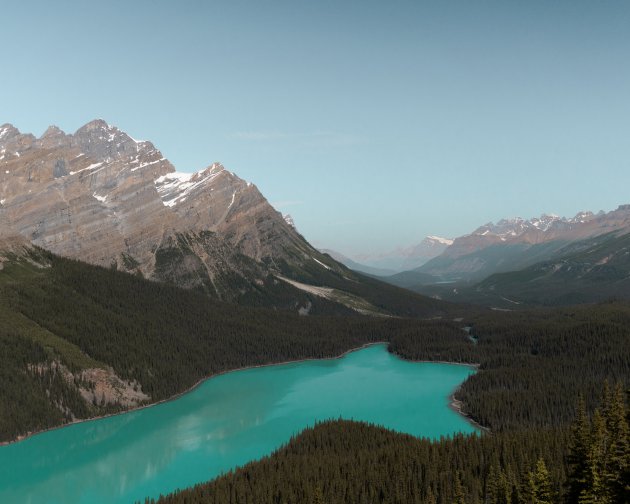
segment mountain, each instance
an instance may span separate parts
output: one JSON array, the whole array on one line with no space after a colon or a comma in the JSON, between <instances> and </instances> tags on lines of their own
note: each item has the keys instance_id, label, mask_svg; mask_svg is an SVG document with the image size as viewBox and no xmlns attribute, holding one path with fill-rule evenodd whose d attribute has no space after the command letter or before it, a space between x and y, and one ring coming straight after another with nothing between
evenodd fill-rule
<instances>
[{"instance_id":1,"label":"mountain","mask_svg":"<svg viewBox=\"0 0 630 504\"><path fill-rule=\"evenodd\" d=\"M211 297L252 305L271 306L309 312L310 303L302 304L305 293L362 313L389 314L391 310L403 309L400 314L423 314L424 307L435 306L418 296L402 301L408 294L360 277L310 245L282 215L273 208L255 186L216 163L196 173L180 173L151 142L136 140L116 127L99 119L90 122L69 135L52 125L39 139L31 134L23 134L10 124L0 125L0 227L7 243L0 250L16 245L16 240L35 245L63 256L140 275L149 279L201 290Z\"/></svg>"},{"instance_id":2,"label":"mountain","mask_svg":"<svg viewBox=\"0 0 630 504\"><path fill-rule=\"evenodd\" d=\"M452 245L453 240L437 236L427 236L418 244L405 250L405 258L401 266L402 270L410 270L421 266L433 258L438 256L445 251L448 247Z\"/></svg>"},{"instance_id":3,"label":"mountain","mask_svg":"<svg viewBox=\"0 0 630 504\"><path fill-rule=\"evenodd\" d=\"M373 276L388 276L394 274L393 270L377 268L361 264L338 252L330 249L321 249L320 252L327 254L334 259L334 260L343 264L351 270L358 271Z\"/></svg>"},{"instance_id":4,"label":"mountain","mask_svg":"<svg viewBox=\"0 0 630 504\"><path fill-rule=\"evenodd\" d=\"M608 301L612 299L630 300L630 232L627 228L581 240L577 240L559 247L555 251L548 250L547 258L523 268L493 274L478 282L459 282L442 284L423 282L408 286L413 290L435 298L458 302L484 305L497 309L515 310L536 306L557 306ZM415 274L419 272L406 272Z\"/></svg>"},{"instance_id":5,"label":"mountain","mask_svg":"<svg viewBox=\"0 0 630 504\"><path fill-rule=\"evenodd\" d=\"M462 291L462 297L472 301L479 301L505 307L514 308L518 305L561 305L597 302L612 298L630 299L630 232L621 233L614 232L572 243L562 248L549 259L518 271L493 274L468 291Z\"/></svg>"},{"instance_id":6,"label":"mountain","mask_svg":"<svg viewBox=\"0 0 630 504\"><path fill-rule=\"evenodd\" d=\"M398 248L385 253L375 254L361 254L355 257L356 263L368 268L373 268L386 271L385 275L390 275L400 272L416 268L424 264L431 259L439 255L448 247L452 244L452 240L436 236L427 236L418 244L404 248ZM376 274L382 276L381 272Z\"/></svg>"},{"instance_id":7,"label":"mountain","mask_svg":"<svg viewBox=\"0 0 630 504\"><path fill-rule=\"evenodd\" d=\"M476 282L494 273L521 269L551 257L569 243L608 233L612 231L630 229L630 205L622 205L617 209L608 213L579 212L574 218L563 218L553 215L544 214L540 217L527 220L519 218L501 220L495 224L491 222L480 227L468 235L456 238L450 246L441 254L420 267L417 271L443 281Z\"/></svg>"},{"instance_id":8,"label":"mountain","mask_svg":"<svg viewBox=\"0 0 630 504\"><path fill-rule=\"evenodd\" d=\"M125 133L101 120L94 120L68 136L56 127L51 127L38 139L30 135L24 135L9 125L0 126L0 188L2 196L2 219L5 224L37 245L61 255L129 271L136 271L149 278L172 281L185 286L201 286L218 297L230 297L226 284L234 276L262 280L263 272L255 263L273 258L289 259L288 249L308 254L313 251L268 203L254 186L240 179L217 163L195 174L177 173L169 161L149 142L135 140ZM170 258L180 258L176 265ZM216 259L208 260L208 253Z\"/></svg>"},{"instance_id":9,"label":"mountain","mask_svg":"<svg viewBox=\"0 0 630 504\"><path fill-rule=\"evenodd\" d=\"M285 221L291 228L296 229L297 229L294 221L291 215L289 214L287 214L283 216L283 217Z\"/></svg>"}]
</instances>

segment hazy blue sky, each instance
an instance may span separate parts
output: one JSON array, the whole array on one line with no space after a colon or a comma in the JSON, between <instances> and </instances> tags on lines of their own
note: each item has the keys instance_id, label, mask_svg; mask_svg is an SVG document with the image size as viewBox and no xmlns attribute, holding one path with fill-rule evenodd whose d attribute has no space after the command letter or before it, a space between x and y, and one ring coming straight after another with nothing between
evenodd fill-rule
<instances>
[{"instance_id":1,"label":"hazy blue sky","mask_svg":"<svg viewBox=\"0 0 630 504\"><path fill-rule=\"evenodd\" d=\"M581 209L608 210L630 201L630 2L584 1L299 1L188 1L12 2L0 0L2 43L0 79L0 119L39 136L50 123L70 132L99 116L138 138L151 139L180 171L196 171L216 160L257 186L280 211L292 214L300 231L317 246L335 248L346 253L380 251L420 241L425 234L461 235L488 221L507 216L533 216L545 212L571 216Z\"/></svg>"}]
</instances>

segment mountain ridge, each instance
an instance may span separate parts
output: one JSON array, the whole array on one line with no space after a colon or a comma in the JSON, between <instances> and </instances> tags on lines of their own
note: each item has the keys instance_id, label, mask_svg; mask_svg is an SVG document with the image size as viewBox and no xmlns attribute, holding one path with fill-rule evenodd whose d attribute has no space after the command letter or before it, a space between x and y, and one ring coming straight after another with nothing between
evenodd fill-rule
<instances>
[{"instance_id":1,"label":"mountain ridge","mask_svg":"<svg viewBox=\"0 0 630 504\"><path fill-rule=\"evenodd\" d=\"M493 273L526 267L549 256L566 244L615 231L620 232L630 229L630 205L624 204L609 212L598 212L582 211L570 218L547 214L529 219L518 218L502 219L495 224L490 222L477 228L471 233L455 238L453 242L443 253L416 269L416 271L446 281L477 281Z\"/></svg>"},{"instance_id":2,"label":"mountain ridge","mask_svg":"<svg viewBox=\"0 0 630 504\"><path fill-rule=\"evenodd\" d=\"M453 242L450 239L434 235L428 235L420 243L406 247L398 247L387 252L372 254L357 254L350 258L338 252L334 253L347 259L339 261L348 266L352 261L354 267L350 266L353 269L357 269L366 273L379 276L385 276L412 269L419 267L440 254Z\"/></svg>"},{"instance_id":3,"label":"mountain ridge","mask_svg":"<svg viewBox=\"0 0 630 504\"><path fill-rule=\"evenodd\" d=\"M8 124L0 126L0 229L4 235L23 240L62 256L141 275L146 278L204 291L209 295L222 300L303 310L304 291L295 286L304 284L332 289L335 296L333 302L361 312L388 313L387 304L406 307L402 314L422 313L422 303L435 304L413 294L406 303L401 299L408 295L359 276L316 249L267 201L254 184L241 179L218 162L192 174L177 172L175 168L151 142L135 139L100 118L79 127L73 135L51 125L39 139ZM391 295L389 302L378 291L383 289ZM293 284L283 282L280 277L288 278ZM374 300L381 304L370 308Z\"/></svg>"}]
</instances>

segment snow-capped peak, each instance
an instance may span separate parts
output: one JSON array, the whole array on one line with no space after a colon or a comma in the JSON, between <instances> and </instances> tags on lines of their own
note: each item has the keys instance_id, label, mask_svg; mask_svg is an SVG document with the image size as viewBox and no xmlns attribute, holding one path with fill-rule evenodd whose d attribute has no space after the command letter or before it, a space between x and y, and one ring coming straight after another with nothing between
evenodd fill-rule
<instances>
[{"instance_id":1,"label":"snow-capped peak","mask_svg":"<svg viewBox=\"0 0 630 504\"><path fill-rule=\"evenodd\" d=\"M446 245L451 245L454 241L451 239L441 237L432 235L430 235L426 237L426 239L431 241Z\"/></svg>"},{"instance_id":2,"label":"snow-capped peak","mask_svg":"<svg viewBox=\"0 0 630 504\"><path fill-rule=\"evenodd\" d=\"M283 217L286 223L294 229L296 229L295 223L291 215L289 214L287 214L283 216Z\"/></svg>"},{"instance_id":3,"label":"snow-capped peak","mask_svg":"<svg viewBox=\"0 0 630 504\"><path fill-rule=\"evenodd\" d=\"M528 220L518 217L507 219L501 219L496 224L490 222L480 227L472 233L473 235L490 236L498 237L504 240L511 237L518 237L529 231L537 231L546 232L559 226L581 222L585 222L591 219L593 215L588 212L580 212L574 219L569 219L553 214L543 214L538 217L534 217Z\"/></svg>"},{"instance_id":4,"label":"snow-capped peak","mask_svg":"<svg viewBox=\"0 0 630 504\"><path fill-rule=\"evenodd\" d=\"M16 135L19 134L19 130L12 125L8 123L7 123L0 126L0 140L6 140L11 137Z\"/></svg>"},{"instance_id":5,"label":"snow-capped peak","mask_svg":"<svg viewBox=\"0 0 630 504\"><path fill-rule=\"evenodd\" d=\"M576 214L573 218L569 220L569 222L574 223L584 223L589 221L595 218L595 214L593 212L589 211L581 211Z\"/></svg>"}]
</instances>

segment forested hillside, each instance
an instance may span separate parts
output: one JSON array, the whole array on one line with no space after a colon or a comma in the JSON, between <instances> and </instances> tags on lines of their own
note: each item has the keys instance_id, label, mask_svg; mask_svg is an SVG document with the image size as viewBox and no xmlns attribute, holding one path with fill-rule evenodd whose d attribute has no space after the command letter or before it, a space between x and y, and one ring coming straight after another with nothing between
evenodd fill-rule
<instances>
[{"instance_id":1,"label":"forested hillside","mask_svg":"<svg viewBox=\"0 0 630 504\"><path fill-rule=\"evenodd\" d=\"M463 412L489 430L491 434L433 444L350 423L322 425L295 440L289 447L260 465L248 466L257 475L247 499L266 489L262 481L295 481L285 488L287 503L322 497L333 503L343 493L345 500L391 502L427 501L452 502L462 487L466 502L481 502L495 484L505 492L523 492L524 474L534 470L541 457L546 463L555 495L567 494L562 482L570 471L565 461L569 453L568 432L580 394L585 398L589 416L599 403L604 382L630 384L630 304L620 302L553 310L522 312L460 310L460 317L436 319L373 318L357 316L300 316L289 313L220 303L195 290L186 290L36 251L27 259L6 263L0 277L0 370L4 386L0 391L0 435L5 440L77 419L95 416L165 399L187 389L204 377L239 367L305 358L332 357L369 342L388 341L390 350L407 359L478 363L478 372L469 378L457 393ZM228 502L224 488L240 489L242 473L238 472L203 489L203 495L217 496L216 502ZM93 370L106 370L125 394L113 398L98 393L100 384L91 381ZM289 465L278 461L292 450L303 459L305 470L290 476ZM417 482L425 462L431 467L462 467L460 473L426 469L430 488ZM327 449L339 450L339 459L330 463L339 475L323 478ZM376 467L355 473L344 468L352 460L359 460L358 467ZM329 312L324 300L312 298L314 311ZM404 474L391 484L388 471ZM277 476L263 476L273 467Z\"/></svg>"},{"instance_id":2,"label":"forested hillside","mask_svg":"<svg viewBox=\"0 0 630 504\"><path fill-rule=\"evenodd\" d=\"M499 312L470 315L469 336L453 323L434 321L423 326L407 327L391 338L390 349L406 358L480 363L479 372L466 380L457 395L464 403L465 411L492 431L471 437L460 436L435 443L352 422L329 422L306 431L274 455L214 481L159 501L168 503L253 502L327 502L511 503L591 502L628 503L629 466L628 414L622 392L630 383L630 306L618 303L606 304L561 310L513 313ZM620 383L614 392L605 383Z\"/></svg>"},{"instance_id":3,"label":"forested hillside","mask_svg":"<svg viewBox=\"0 0 630 504\"><path fill-rule=\"evenodd\" d=\"M624 504L630 501L630 463L628 410L625 404L621 387L611 390L604 385L601 409L596 411L592 423L587 418L581 401L578 410L578 417L570 428L546 429L523 429L491 435L456 436L435 442L389 431L380 427L347 421L330 421L306 430L272 455L211 482L156 500L161 504L191 504L252 502L261 503L291 502L316 503L453 503L526 504L595 502Z\"/></svg>"},{"instance_id":4,"label":"forested hillside","mask_svg":"<svg viewBox=\"0 0 630 504\"><path fill-rule=\"evenodd\" d=\"M5 386L0 393L0 440L7 440L77 419L93 417L165 399L188 389L202 378L240 367L307 358L333 357L365 343L388 340L391 334L418 327L412 320L392 318L367 318L320 297L304 293L304 303L310 306L310 315L306 317L293 312L235 305L211 299L202 290L186 290L167 284L149 281L140 277L63 258L35 248L28 257L6 261L0 275L0 343L7 350L0 355ZM404 302L422 309L412 296ZM277 280L276 287L280 297L283 284ZM116 386L103 389L112 380ZM103 380L102 371L107 370L108 374ZM451 330L460 333L456 325Z\"/></svg>"},{"instance_id":5,"label":"forested hillside","mask_svg":"<svg viewBox=\"0 0 630 504\"><path fill-rule=\"evenodd\" d=\"M601 390L601 400L590 421L582 398L577 403L576 418L570 427L544 428L524 428L492 434L448 437L436 442L393 432L377 426L342 420L325 422L307 429L273 454L210 482L157 499L147 499L145 504L270 503L284 502L319 503L378 503L459 504L470 503L509 504L594 503L627 504L630 500L630 415L621 383L611 390L606 381Z\"/></svg>"},{"instance_id":6,"label":"forested hillside","mask_svg":"<svg viewBox=\"0 0 630 504\"><path fill-rule=\"evenodd\" d=\"M431 282L408 284L404 286L423 294L458 303L469 303L503 309L520 310L544 306L549 307L601 302L613 299L630 300L630 233L608 232L597 236L564 244L551 250L544 245L533 246L531 250L541 248L549 253L526 264L515 264L483 278L446 284ZM503 263L499 255L493 263Z\"/></svg>"},{"instance_id":7,"label":"forested hillside","mask_svg":"<svg viewBox=\"0 0 630 504\"><path fill-rule=\"evenodd\" d=\"M608 234L573 243L564 247L548 260L540 262L521 270L492 275L481 282L465 295L472 300L477 299L484 302L493 302L503 306L501 299L509 298L513 308L514 302L530 305L545 305L552 306L602 301L611 298L630 299L630 234Z\"/></svg>"}]
</instances>

